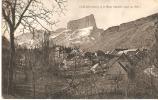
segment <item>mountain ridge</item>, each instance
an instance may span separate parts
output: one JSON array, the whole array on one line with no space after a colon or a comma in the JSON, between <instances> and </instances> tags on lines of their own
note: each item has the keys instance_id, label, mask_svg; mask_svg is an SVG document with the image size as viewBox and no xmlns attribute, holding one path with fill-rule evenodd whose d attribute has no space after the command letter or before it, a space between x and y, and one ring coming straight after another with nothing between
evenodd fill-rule
<instances>
[{"instance_id":1,"label":"mountain ridge","mask_svg":"<svg viewBox=\"0 0 158 100\"><path fill-rule=\"evenodd\" d=\"M93 19L94 16L92 14L87 17L87 16L80 19L75 20L71 21L69 21L73 23L74 26L76 24L75 28L72 28L76 30L71 30L71 28L66 28L62 28L58 30L55 32L51 33L50 37L52 42L57 44L60 45L73 47L74 46L78 46L86 51L94 51L98 50L109 51L118 48L130 48L128 49L137 48L152 48L152 47L156 42L155 34L154 32L155 28L154 26L156 21L157 23L158 19L158 13L155 14L145 17L132 21L125 23L123 23L117 26L109 27L108 29L104 30L96 28L96 23L94 23L93 22L95 22L95 18ZM89 20L93 20L93 21L92 24L93 25L89 24ZM88 21L83 23L83 21L87 20L88 18ZM81 25L81 28L80 26L78 27L77 25ZM93 29L89 28L92 27ZM86 34L83 36L81 35ZM76 36L76 40L75 38Z\"/></svg>"},{"instance_id":2,"label":"mountain ridge","mask_svg":"<svg viewBox=\"0 0 158 100\"><path fill-rule=\"evenodd\" d=\"M97 50L104 50L102 51L112 50L116 48L147 48L151 48L152 46L155 42L156 41L155 36L154 30L155 30L154 24L158 21L158 13L145 17L129 22L120 24L121 25L110 27L101 34L101 36L100 40L96 42L97 43L92 46L87 48L93 48L92 51ZM142 37L143 35L143 39Z\"/></svg>"}]
</instances>

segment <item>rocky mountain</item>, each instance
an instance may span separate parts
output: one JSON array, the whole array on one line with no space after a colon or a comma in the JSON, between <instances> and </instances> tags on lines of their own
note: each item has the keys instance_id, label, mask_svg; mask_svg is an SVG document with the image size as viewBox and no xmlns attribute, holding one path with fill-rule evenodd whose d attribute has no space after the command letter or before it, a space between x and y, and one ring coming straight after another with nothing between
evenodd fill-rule
<instances>
[{"instance_id":1,"label":"rocky mountain","mask_svg":"<svg viewBox=\"0 0 158 100\"><path fill-rule=\"evenodd\" d=\"M60 32L62 33L58 33L58 34L55 38L53 34L51 37L50 37L52 41L56 44L65 46L70 47L79 47L84 49L84 46L89 45L93 45L100 37L101 32L103 32L103 30L99 29L94 29L94 27L92 26L90 26L85 28L79 29L74 30L76 31L67 30Z\"/></svg>"},{"instance_id":2,"label":"rocky mountain","mask_svg":"<svg viewBox=\"0 0 158 100\"><path fill-rule=\"evenodd\" d=\"M86 48L94 48L90 50L99 50L97 49L104 50L112 50L116 48L150 48L156 43L155 30L155 24L158 20L158 14L153 14L153 15L146 17L130 22L121 24L122 25L111 27L109 28L102 33L100 37L102 37L92 46Z\"/></svg>"},{"instance_id":3,"label":"rocky mountain","mask_svg":"<svg viewBox=\"0 0 158 100\"><path fill-rule=\"evenodd\" d=\"M67 25L67 28L62 28L58 29L54 32L51 32L49 39L51 43L50 44L56 43L55 44L67 46L72 47L77 46L87 51L93 51L97 50L110 51L116 48L127 48L131 49L136 48L152 48L156 43L155 28L155 24L158 20L158 13L157 13L137 20L126 23L124 23L118 26L111 27L106 30L98 29L96 25L94 16L92 15L87 16L80 19L69 21ZM40 41L42 41L44 37L44 31L39 30L35 32L35 35L28 33L23 34L17 37L16 38L17 43L20 45L30 46L35 45L40 45Z\"/></svg>"},{"instance_id":4,"label":"rocky mountain","mask_svg":"<svg viewBox=\"0 0 158 100\"><path fill-rule=\"evenodd\" d=\"M59 34L54 37L54 35L52 35L51 40L53 40L55 44L63 45L69 47L76 47L76 46L81 48L83 49L88 45L92 45L99 39L101 34L103 31L102 29L98 29L96 25L95 19L93 14L90 15L76 20L69 21L67 24L67 29L66 29L59 33L56 34Z\"/></svg>"},{"instance_id":5,"label":"rocky mountain","mask_svg":"<svg viewBox=\"0 0 158 100\"><path fill-rule=\"evenodd\" d=\"M96 22L93 14L90 15L85 17L84 17L80 19L69 21L67 25L67 29L69 29L73 31L77 30L78 29L86 28L90 26L92 26L94 28L98 27L96 26Z\"/></svg>"},{"instance_id":6,"label":"rocky mountain","mask_svg":"<svg viewBox=\"0 0 158 100\"><path fill-rule=\"evenodd\" d=\"M70 47L81 47L81 48L87 45L92 45L100 38L100 34L104 31L102 29L98 29L96 25L94 16L91 13L91 15L81 18L81 19L69 21L67 25L67 28L60 28L53 32L51 32L49 38L50 42L50 46L52 46L52 44L56 44L65 46ZM26 33L21 35L17 37L16 36L16 40L17 44L23 46L21 47L25 47L32 48L30 47L40 46L41 44L41 42L44 38L44 34L45 32L41 30L37 30L33 33L35 34L30 33Z\"/></svg>"}]
</instances>

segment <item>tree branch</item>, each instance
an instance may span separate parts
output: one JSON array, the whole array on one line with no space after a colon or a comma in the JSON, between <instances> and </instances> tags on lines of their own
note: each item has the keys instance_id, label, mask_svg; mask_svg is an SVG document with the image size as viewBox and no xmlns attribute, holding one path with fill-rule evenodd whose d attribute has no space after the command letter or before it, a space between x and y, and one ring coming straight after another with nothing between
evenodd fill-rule
<instances>
[{"instance_id":1,"label":"tree branch","mask_svg":"<svg viewBox=\"0 0 158 100\"><path fill-rule=\"evenodd\" d=\"M23 17L25 13L29 7L33 0L30 0L27 5L20 17L18 21L18 22L14 28L16 31L17 28L20 24Z\"/></svg>"},{"instance_id":2,"label":"tree branch","mask_svg":"<svg viewBox=\"0 0 158 100\"><path fill-rule=\"evenodd\" d=\"M9 15L7 16L5 12L4 8L2 8L2 13L3 17L11 28L13 26L11 21Z\"/></svg>"},{"instance_id":3,"label":"tree branch","mask_svg":"<svg viewBox=\"0 0 158 100\"><path fill-rule=\"evenodd\" d=\"M15 26L15 20L16 22L15 18L15 14L17 2L17 0L15 0L15 3L13 3L13 7L11 8L12 14L12 18L13 26Z\"/></svg>"}]
</instances>

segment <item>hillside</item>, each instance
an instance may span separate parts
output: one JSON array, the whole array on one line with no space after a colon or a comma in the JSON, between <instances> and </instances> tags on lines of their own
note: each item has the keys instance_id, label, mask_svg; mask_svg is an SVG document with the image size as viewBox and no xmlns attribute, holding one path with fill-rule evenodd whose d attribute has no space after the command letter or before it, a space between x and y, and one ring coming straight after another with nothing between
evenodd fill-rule
<instances>
[{"instance_id":1,"label":"hillside","mask_svg":"<svg viewBox=\"0 0 158 100\"><path fill-rule=\"evenodd\" d=\"M100 40L96 42L97 43L92 46L86 48L94 48L90 50L98 50L96 49L105 50L112 50L116 48L147 48L151 48L156 41L154 32L155 30L155 29L154 25L157 20L158 22L158 14L155 14L147 17L145 17L131 22L120 24L122 25L111 27L109 28L102 33L101 36Z\"/></svg>"}]
</instances>

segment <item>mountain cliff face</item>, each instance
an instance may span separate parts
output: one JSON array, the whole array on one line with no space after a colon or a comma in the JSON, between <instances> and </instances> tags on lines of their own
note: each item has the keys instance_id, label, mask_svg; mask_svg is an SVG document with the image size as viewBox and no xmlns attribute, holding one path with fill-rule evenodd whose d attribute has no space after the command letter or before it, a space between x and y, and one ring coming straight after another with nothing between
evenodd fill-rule
<instances>
[{"instance_id":1,"label":"mountain cliff face","mask_svg":"<svg viewBox=\"0 0 158 100\"><path fill-rule=\"evenodd\" d=\"M82 18L81 19L69 21L67 25L67 29L69 29L73 31L77 30L78 29L86 28L91 26L95 28L96 28L96 24L95 19L93 14L90 15Z\"/></svg>"},{"instance_id":2,"label":"mountain cliff face","mask_svg":"<svg viewBox=\"0 0 158 100\"><path fill-rule=\"evenodd\" d=\"M158 20L158 14L156 14L143 18L130 22L121 24L122 25L111 27L106 30L101 34L101 38L96 43L98 44L94 44L91 48L94 48L94 50L100 49L101 50L112 50L116 48L150 48L156 43L155 30L155 22L157 22Z\"/></svg>"},{"instance_id":3,"label":"mountain cliff face","mask_svg":"<svg viewBox=\"0 0 158 100\"><path fill-rule=\"evenodd\" d=\"M97 40L100 39L100 36L103 31L102 29L98 29L96 25L95 19L93 14L90 15L76 20L69 21L67 24L67 29L59 33L60 35L57 36L53 38L54 43L60 45L68 46L69 47L76 47L76 46L81 48L84 49L87 45L91 46L95 43L96 43Z\"/></svg>"}]
</instances>

